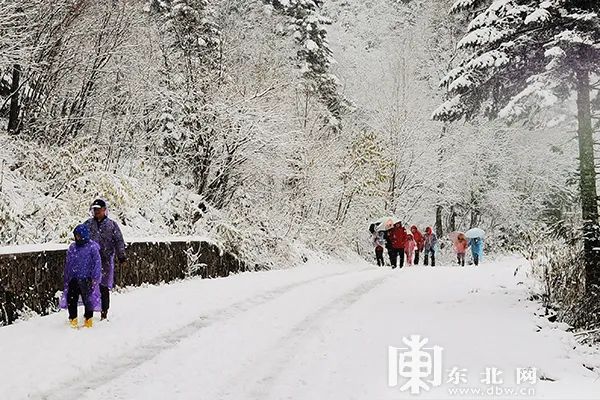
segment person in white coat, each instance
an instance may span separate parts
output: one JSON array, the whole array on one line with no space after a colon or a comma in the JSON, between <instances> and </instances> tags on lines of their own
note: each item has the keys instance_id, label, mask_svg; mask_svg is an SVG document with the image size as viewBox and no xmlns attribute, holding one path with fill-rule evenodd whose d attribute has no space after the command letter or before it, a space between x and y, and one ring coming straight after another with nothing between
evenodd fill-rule
<instances>
[{"instance_id":1,"label":"person in white coat","mask_svg":"<svg viewBox=\"0 0 600 400\"><path fill-rule=\"evenodd\" d=\"M385 241L383 234L383 232L374 232L372 236L372 242L375 248L375 252L377 264L379 266L384 266L385 264L383 255L384 251Z\"/></svg>"}]
</instances>

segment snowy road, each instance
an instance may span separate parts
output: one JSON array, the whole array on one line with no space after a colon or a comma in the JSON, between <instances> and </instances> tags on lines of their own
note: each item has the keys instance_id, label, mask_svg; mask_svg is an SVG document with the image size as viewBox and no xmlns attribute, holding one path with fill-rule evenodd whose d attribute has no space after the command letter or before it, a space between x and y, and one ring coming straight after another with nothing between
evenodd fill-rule
<instances>
[{"instance_id":1,"label":"snowy road","mask_svg":"<svg viewBox=\"0 0 600 400\"><path fill-rule=\"evenodd\" d=\"M505 390L503 398L599 398L600 376L583 366L598 364L598 355L586 355L575 343L571 334L533 315L538 305L528 301L524 273L512 276L520 261L509 259L478 268L406 268L394 271L365 265L312 265L290 270L243 274L225 279L185 281L169 285L136 289L113 297L111 323L97 323L93 330L69 330L65 312L0 328L0 399L9 399L353 399L448 398L486 397L485 368L496 368L499 390ZM388 385L388 346L406 347L401 338L419 334L443 349L443 384L417 396ZM515 383L516 368L536 368L536 382ZM448 381L453 367L463 370L467 381L457 385ZM460 388L469 392L452 392Z\"/></svg>"}]
</instances>

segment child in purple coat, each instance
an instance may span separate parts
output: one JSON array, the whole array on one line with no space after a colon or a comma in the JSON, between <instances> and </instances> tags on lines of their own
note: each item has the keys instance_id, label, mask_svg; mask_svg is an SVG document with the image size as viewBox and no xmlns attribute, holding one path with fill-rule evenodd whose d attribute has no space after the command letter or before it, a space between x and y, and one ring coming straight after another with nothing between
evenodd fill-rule
<instances>
[{"instance_id":1,"label":"child in purple coat","mask_svg":"<svg viewBox=\"0 0 600 400\"><path fill-rule=\"evenodd\" d=\"M81 297L85 309L84 314L85 321L83 326L91 328L93 324L92 320L93 312L101 310L100 293L99 286L102 275L102 267L100 255L100 248L98 244L90 239L90 232L86 225L82 224L75 228L74 232L75 242L71 244L67 252L64 274L64 289L61 301L61 308L67 308L69 313L69 318L71 327L78 328L78 310L79 298Z\"/></svg>"}]
</instances>

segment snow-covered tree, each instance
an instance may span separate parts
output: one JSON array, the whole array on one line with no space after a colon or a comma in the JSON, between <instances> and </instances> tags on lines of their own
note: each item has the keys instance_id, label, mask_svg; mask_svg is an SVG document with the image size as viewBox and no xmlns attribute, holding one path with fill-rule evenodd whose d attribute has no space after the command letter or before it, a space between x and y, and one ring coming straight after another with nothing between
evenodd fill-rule
<instances>
[{"instance_id":1,"label":"snow-covered tree","mask_svg":"<svg viewBox=\"0 0 600 400\"><path fill-rule=\"evenodd\" d=\"M331 24L331 20L323 16L320 11L324 0L264 0L269 5L289 17L293 32L293 36L298 46L297 59L302 75L306 81L306 89L307 95L316 94L326 106L330 114L327 123L333 128L338 130L341 126L341 115L348 110L349 104L339 92L339 83L337 77L330 72L330 67L333 61L333 56L328 42L326 26Z\"/></svg>"},{"instance_id":2,"label":"snow-covered tree","mask_svg":"<svg viewBox=\"0 0 600 400\"><path fill-rule=\"evenodd\" d=\"M594 0L457 0L452 11L472 10L472 18L467 33L459 43L459 47L470 54L442 80L442 84L451 95L450 99L435 111L434 118L446 121L455 121L464 117L468 119L480 114L492 117L500 116L515 120L524 117L532 118L532 114L558 102L571 100L574 92L576 97L578 129L580 182L586 267L586 283L589 289L600 283L600 235L598 227L598 213L592 120L592 81L600 72L600 4Z\"/></svg>"},{"instance_id":3,"label":"snow-covered tree","mask_svg":"<svg viewBox=\"0 0 600 400\"><path fill-rule=\"evenodd\" d=\"M30 50L28 41L29 37L29 32L25 9L20 5L12 1L0 0L0 96L8 98L10 102L8 110L8 131L15 133L18 128L20 105L19 93L21 84L21 65L28 51Z\"/></svg>"},{"instance_id":4,"label":"snow-covered tree","mask_svg":"<svg viewBox=\"0 0 600 400\"><path fill-rule=\"evenodd\" d=\"M17 53L22 70L18 135L5 133L10 100L3 91L0 134L0 218L0 241L7 244L65 239L87 210L91 196L107 197L113 214L134 235L210 233L248 261L262 265L284 265L294 258L295 240L320 250L348 254L348 250L371 251L367 228L372 219L396 212L405 222L432 226L437 206L443 205L444 231L468 227L473 219L486 230L510 236L522 225L532 222L541 212L526 199L541 196L543 184L559 185L553 177L564 166L535 160L548 160L546 145L532 155L489 134L494 129L479 124L449 125L441 141L444 123L430 120L431 111L445 94L437 88L437 75L446 70L456 51L447 44L456 23L449 24L443 3L420 0L357 2L280 1L278 6L273 2L178 0L148 1L24 0L22 17L32 26ZM355 111L335 117L340 91L356 104ZM541 143L541 133L515 129L510 134L526 142L531 136ZM340 77L330 104L322 94L334 87L317 82L337 82L333 75ZM14 57L3 65L3 77L9 83ZM332 133L333 117L345 127ZM560 163L573 158L570 147L566 149ZM332 16L331 26L320 14ZM333 51L340 62L331 61Z\"/></svg>"}]
</instances>

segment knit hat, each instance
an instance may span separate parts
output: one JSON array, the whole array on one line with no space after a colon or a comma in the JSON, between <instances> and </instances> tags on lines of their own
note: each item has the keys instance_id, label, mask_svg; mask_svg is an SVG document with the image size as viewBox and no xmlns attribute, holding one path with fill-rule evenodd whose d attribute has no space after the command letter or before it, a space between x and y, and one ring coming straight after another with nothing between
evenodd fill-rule
<instances>
[{"instance_id":1,"label":"knit hat","mask_svg":"<svg viewBox=\"0 0 600 400\"><path fill-rule=\"evenodd\" d=\"M77 244L84 244L90 241L90 232L86 224L80 224L75 228L73 232L75 237L79 236L81 240L76 240Z\"/></svg>"}]
</instances>

